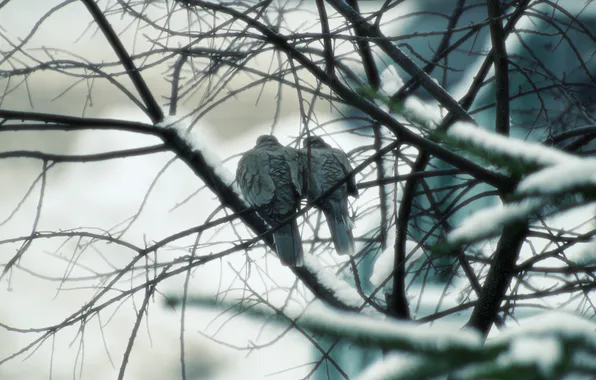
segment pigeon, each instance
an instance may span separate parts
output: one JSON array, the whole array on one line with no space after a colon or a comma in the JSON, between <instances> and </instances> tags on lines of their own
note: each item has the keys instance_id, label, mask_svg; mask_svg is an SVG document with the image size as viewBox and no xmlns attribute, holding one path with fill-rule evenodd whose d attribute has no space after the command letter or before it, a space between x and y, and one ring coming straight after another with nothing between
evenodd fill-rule
<instances>
[{"instance_id":1,"label":"pigeon","mask_svg":"<svg viewBox=\"0 0 596 380\"><path fill-rule=\"evenodd\" d=\"M313 201L335 185L352 171L347 155L343 152L328 145L322 138L315 136L309 136L304 140L301 152L301 163L303 167L305 184L303 190L307 195L309 201ZM349 216L348 203L348 194L357 198L358 194L354 176L350 176L346 182L330 194L315 203L314 207L322 211L326 218L336 250L340 254L354 255L355 251L352 230L353 225Z\"/></svg>"},{"instance_id":2,"label":"pigeon","mask_svg":"<svg viewBox=\"0 0 596 380\"><path fill-rule=\"evenodd\" d=\"M299 267L304 266L302 244L296 217L279 228L280 225L294 214L299 206L303 188L302 171L299 152L295 149L283 147L274 136L262 135L257 139L256 146L244 154L239 162L236 174L236 180L243 196L247 203L254 208L259 216L273 228L279 227L273 234L274 241L277 253L283 264L293 267Z\"/></svg>"}]
</instances>

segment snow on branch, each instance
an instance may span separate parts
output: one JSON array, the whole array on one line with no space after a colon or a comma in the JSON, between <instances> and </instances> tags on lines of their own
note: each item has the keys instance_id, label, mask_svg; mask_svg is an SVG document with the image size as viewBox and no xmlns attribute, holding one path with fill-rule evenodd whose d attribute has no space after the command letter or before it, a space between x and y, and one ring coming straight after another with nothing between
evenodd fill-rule
<instances>
[{"instance_id":1,"label":"snow on branch","mask_svg":"<svg viewBox=\"0 0 596 380\"><path fill-rule=\"evenodd\" d=\"M535 198L530 198L519 202L506 204L493 207L478 211L468 217L464 223L453 230L447 237L448 243L454 246L459 246L475 242L498 235L504 225L516 222L522 220L532 213L538 210L544 203L541 199Z\"/></svg>"},{"instance_id":2,"label":"snow on branch","mask_svg":"<svg viewBox=\"0 0 596 380\"><path fill-rule=\"evenodd\" d=\"M471 330L461 330L459 325L448 323L438 323L432 326L422 325L409 321L386 319L378 314L374 316L330 308L317 300L305 309L295 304L289 304L283 308L284 315L295 321L296 325L315 333L329 337L345 339L363 346L392 349L407 352L429 355L441 355L448 351L458 354L475 352L482 346L482 338L480 334ZM238 310L242 307L242 312L253 317L270 319L271 315L282 313L281 309L273 309L263 304L255 304L248 308L244 307L233 300L227 300L217 303L213 297L198 297L193 299L193 305L213 307L217 306L227 309ZM276 321L283 322L286 318L281 318Z\"/></svg>"},{"instance_id":3,"label":"snow on branch","mask_svg":"<svg viewBox=\"0 0 596 380\"><path fill-rule=\"evenodd\" d=\"M557 149L545 146L539 143L529 142L496 134L487 130L466 122L458 122L451 127L447 132L447 136L481 150L490 155L489 157L498 157L507 160L519 161L520 163L540 166L541 167L560 164L578 162L582 159L563 152Z\"/></svg>"},{"instance_id":4,"label":"snow on branch","mask_svg":"<svg viewBox=\"0 0 596 380\"><path fill-rule=\"evenodd\" d=\"M394 94L403 86L403 81L394 66L389 66L381 73L381 89L377 92L370 88L362 88L361 93L366 96L375 100L376 103L384 110L394 114L400 115L413 125L424 130L432 130L440 123L441 117L438 107L421 101L418 97L411 95L407 97L404 101L393 101L390 97Z\"/></svg>"},{"instance_id":5,"label":"snow on branch","mask_svg":"<svg viewBox=\"0 0 596 380\"><path fill-rule=\"evenodd\" d=\"M390 378L394 379L396 374L402 378L415 378L411 375L416 372L419 366L428 366L428 362L423 358L412 355L400 353L391 353L384 358L371 365L360 375L359 380L384 380Z\"/></svg>"},{"instance_id":6,"label":"snow on branch","mask_svg":"<svg viewBox=\"0 0 596 380\"><path fill-rule=\"evenodd\" d=\"M572 191L576 191L584 189L590 189L593 191L596 185L596 159L590 158L584 158L569 162L548 167L530 175L519 183L515 193L522 195L557 195Z\"/></svg>"},{"instance_id":7,"label":"snow on branch","mask_svg":"<svg viewBox=\"0 0 596 380\"><path fill-rule=\"evenodd\" d=\"M361 376L359 380L373 380L427 378L450 375L454 378L515 378L558 379L570 374L596 375L596 365L592 362L596 349L596 324L592 322L574 315L558 312L549 312L527 321L521 326L507 329L496 338L490 340L476 351L463 356L456 356L447 349L442 356L415 355L398 353L390 355L370 366Z\"/></svg>"},{"instance_id":8,"label":"snow on branch","mask_svg":"<svg viewBox=\"0 0 596 380\"><path fill-rule=\"evenodd\" d=\"M594 198L596 181L596 159L578 157L547 146L499 135L470 124L461 122L454 125L447 133L447 140L454 139L464 150L484 158L489 162L502 165L526 176L519 184L512 196L511 202L476 212L461 225L449 234L447 240L450 244L460 246L498 235L504 225L525 219L535 214L540 214L547 207L552 206L556 209L583 204ZM574 194L585 195L574 199L568 196Z\"/></svg>"},{"instance_id":9,"label":"snow on branch","mask_svg":"<svg viewBox=\"0 0 596 380\"><path fill-rule=\"evenodd\" d=\"M272 316L284 314L284 318L276 318L275 321L287 324L289 319L301 328L316 334L355 343L361 346L387 349L393 352L369 367L361 376L360 380L429 378L450 375L460 378L559 378L574 373L596 375L596 365L591 363L596 351L596 323L572 314L557 312L549 312L524 321L521 326L507 329L494 338L484 343L481 334L475 330L461 329L459 325L444 323L422 325L409 321L389 319L333 309L316 300L305 309L293 303L287 305L282 309L272 305L256 304L247 305L229 300L217 303L213 297L193 298L193 305L214 306L241 311L247 316L261 319L272 320Z\"/></svg>"},{"instance_id":10,"label":"snow on branch","mask_svg":"<svg viewBox=\"0 0 596 380\"><path fill-rule=\"evenodd\" d=\"M158 127L175 130L180 138L184 140L193 151L197 151L201 153L207 164L220 179L223 183L232 188L237 194L241 194L235 182L235 175L224 166L221 159L204 141L199 139L196 135L192 134L187 123L174 116L167 116L162 122L157 124Z\"/></svg>"},{"instance_id":11,"label":"snow on branch","mask_svg":"<svg viewBox=\"0 0 596 380\"><path fill-rule=\"evenodd\" d=\"M431 130L437 127L441 120L441 116L437 107L424 102L415 96L410 96L405 99L403 106L403 116L412 124L416 126L427 130Z\"/></svg>"},{"instance_id":12,"label":"snow on branch","mask_svg":"<svg viewBox=\"0 0 596 380\"><path fill-rule=\"evenodd\" d=\"M569 256L569 260L578 265L584 266L596 264L596 240L591 241L586 243L581 243L575 246L579 248L579 249Z\"/></svg>"},{"instance_id":13,"label":"snow on branch","mask_svg":"<svg viewBox=\"0 0 596 380\"><path fill-rule=\"evenodd\" d=\"M592 356L596 354L596 323L572 314L554 311L542 314L528 321L520 327L507 329L495 339L488 343L488 347L507 344L507 349L501 352L495 365L499 367L536 367L545 378L559 378L566 373L574 373L574 364L578 363L581 356L586 353Z\"/></svg>"},{"instance_id":14,"label":"snow on branch","mask_svg":"<svg viewBox=\"0 0 596 380\"><path fill-rule=\"evenodd\" d=\"M321 286L325 287L330 293L334 294L336 298L345 304L353 307L357 309L361 308L365 303L365 301L355 288L332 272L321 264L317 258L310 255L305 255L304 257L305 265L308 269L317 279ZM366 308L363 310L371 312L374 310L370 308Z\"/></svg>"},{"instance_id":15,"label":"snow on branch","mask_svg":"<svg viewBox=\"0 0 596 380\"><path fill-rule=\"evenodd\" d=\"M397 92L404 84L403 79L399 75L395 66L388 66L381 74L380 80L381 82L381 91L385 93L386 95L390 96Z\"/></svg>"},{"instance_id":16,"label":"snow on branch","mask_svg":"<svg viewBox=\"0 0 596 380\"><path fill-rule=\"evenodd\" d=\"M263 235L263 241L274 250L272 235L267 234L267 227L264 221L253 212L244 213L248 206L240 195L232 174L221 166L221 160L199 141L189 136L187 130L181 122L175 119L169 118L157 125L164 131L160 136L169 149L179 156L220 200L223 206L227 207L239 214L239 218L257 235ZM310 272L305 268L293 268L293 272L316 297L341 309L351 310L355 308L345 304L339 300L325 287L320 284L314 274Z\"/></svg>"},{"instance_id":17,"label":"snow on branch","mask_svg":"<svg viewBox=\"0 0 596 380\"><path fill-rule=\"evenodd\" d=\"M354 313L334 310L320 304L315 304L305 312L304 316L298 320L298 324L310 330L332 337L341 338L365 346L391 349L415 353L423 353L429 355L440 355L446 351L461 352L475 351L481 344L482 340L480 335L474 331L463 331L459 329L459 325L439 323L432 326L422 326L412 322L389 319L381 319Z\"/></svg>"}]
</instances>

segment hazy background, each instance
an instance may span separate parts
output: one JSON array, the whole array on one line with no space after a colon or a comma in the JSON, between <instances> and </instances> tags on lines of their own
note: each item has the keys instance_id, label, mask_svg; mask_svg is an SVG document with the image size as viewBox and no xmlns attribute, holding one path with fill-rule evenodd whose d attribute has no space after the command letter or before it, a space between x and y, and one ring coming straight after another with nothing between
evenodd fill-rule
<instances>
[{"instance_id":1,"label":"hazy background","mask_svg":"<svg viewBox=\"0 0 596 380\"><path fill-rule=\"evenodd\" d=\"M154 178L172 157L166 153L153 156L95 163L57 165L47 173L46 193L38 230L64 230L77 227L106 228L114 226L136 213ZM197 332L204 331L225 343L245 348L253 344L269 344L282 330L274 327L261 330L261 324L219 315L221 310L189 310L186 319L187 374L189 379L277 379L298 378L307 374L311 366L301 366L314 360L314 353L307 341L295 332L288 333L278 343L255 350L238 350L211 341ZM132 257L131 253L113 246L105 246L102 252L72 253L77 242L71 241L64 246L49 241L36 241L23 257L15 274L0 281L0 322L18 328L40 327L59 322L83 305L95 292L91 282L80 281L80 285L64 284L47 278L60 278L67 273L73 277L89 275L88 267L98 271L127 263ZM35 59L59 58L96 62L117 60L105 38L93 25L85 7L78 0L47 15L62 1L12 0L0 7L0 50L4 54L14 48L9 42L25 41L24 48L14 56L31 66L36 66ZM47 379L51 369L54 380L81 376L87 379L115 379L135 316L131 302L125 302L101 328L96 322L66 329L53 341L47 341L27 359L16 358L0 366L0 379ZM224 159L252 147L258 135L271 132L275 112L279 120L274 132L284 143L299 132L301 122L296 91L285 88L279 98L276 83L252 88L216 107L201 118L194 129L195 134ZM105 80L86 81L45 70L24 77L0 78L4 94L0 99L0 108L78 116L150 121L119 90ZM177 209L171 210L200 187L201 183L184 164L175 161L161 178L135 223L124 239L141 245L198 224L216 205L217 200L205 190ZM160 379L180 377L180 313L162 307L163 298L157 297L141 330L127 370L126 379ZM0 223L0 239L30 234L39 196L39 181L33 188L32 195L20 204L23 197L41 172L41 161L13 159L0 161ZM1 132L0 151L25 149L68 154L82 154L128 148L158 143L154 139L116 132L49 132L13 133ZM240 286L229 269L228 262L239 267L245 258L234 257L193 272L190 292L212 293L230 286ZM154 37L159 33L146 29L138 30L131 16L112 15L109 20L131 54L150 49L147 35ZM157 65L142 74L153 94L164 107L171 88L164 76L167 66ZM9 332L0 328L0 357L11 355L40 335ZM269 272L279 284L292 284L294 276L274 258L267 257ZM308 21L318 29L313 13L292 13L284 20L290 29ZM179 116L192 110L204 94L199 91L179 105ZM162 283L161 291L181 292L185 278L181 277ZM0 246L0 262L6 263L19 246ZM331 109L321 101L315 111L320 121L327 118ZM229 88L238 88L252 81L250 76L238 75ZM154 17L165 13L164 5L157 2L146 11ZM3 55L0 70L12 69ZM136 95L127 78L120 77L123 84ZM257 65L271 65L270 58L264 57ZM225 164L233 172L236 160ZM115 7L114 3L100 3L100 7ZM304 9L315 9L309 3Z\"/></svg>"},{"instance_id":2,"label":"hazy background","mask_svg":"<svg viewBox=\"0 0 596 380\"><path fill-rule=\"evenodd\" d=\"M59 165L48 171L46 196L38 230L111 227L135 214L156 175L172 157L169 153L100 163ZM219 317L220 310L189 310L186 320L186 347L189 379L279 379L298 378L308 373L309 367L302 365L316 360L310 343L296 333L290 333L273 345L255 350L246 350L249 341L265 345L282 330L273 327L260 332L261 325L241 318L224 323L229 317ZM89 273L84 266L106 269L130 261L131 253L109 245L101 252L87 252L76 257L77 266L68 264L75 241L62 248L55 243L37 241L20 262L20 271L0 282L0 322L22 328L39 327L58 322L85 303L95 292L83 279L78 286L63 287L59 282L40 278L39 274L59 278L67 272L83 277ZM94 27L85 7L77 0L43 18L62 1L10 0L0 6L0 50L3 54L14 49L8 42L26 41L18 58L34 66L34 57L45 59L49 56L95 62L117 60L100 32ZM69 379L82 373L86 379L115 378L135 315L130 301L100 329L95 321L85 328L84 335L76 325L54 342L48 341L26 361L21 357L0 366L0 379L48 379L53 345L53 379ZM254 144L257 135L271 132L276 111L279 121L273 132L285 143L298 134L301 123L297 92L286 87L279 98L275 83L245 91L208 112L197 123L194 133L224 159L242 152ZM0 76L0 108L80 116L149 121L119 90L104 80L82 81L46 70L10 79ZM203 185L183 163L175 162L167 170L151 193L146 205L125 239L140 245L202 222L218 202L209 192L203 191L178 208L180 203ZM180 314L162 307L158 296L139 335L125 379L151 379L179 378L179 355ZM13 216L6 222L40 173L41 162L34 160L0 160L0 239L30 234L40 188L39 182ZM0 137L0 151L26 149L48 152L78 154L115 150L158 143L150 138L115 132L45 133L2 133ZM227 286L240 286L227 263L240 267L245 258L237 256L198 270L191 279L191 291L210 293ZM138 29L132 17L114 14L108 18L131 55L151 48L148 38L157 38L161 34L151 29ZM170 84L164 77L168 67L157 65L141 74L164 109L170 92ZM304 2L305 12L288 13L283 27L319 31L312 2ZM11 333L0 328L0 359L15 352L36 337L35 333ZM292 285L293 276L274 259L256 250L253 259L266 261L271 275L281 284ZM455 1L408 1L398 12L414 11L413 5L436 11L442 6L450 8ZM199 104L204 93L199 91L179 105L179 115L185 115ZM402 26L410 31L422 30L422 26L395 21L383 26L394 36ZM163 291L180 292L185 279L181 276L163 283ZM328 105L319 100L315 113L321 122L333 116ZM155 18L167 12L162 3L154 2L145 12ZM19 246L0 246L0 262L6 263ZM463 72L451 85L457 94L472 77ZM215 343L198 334L199 329L230 345L240 346L243 351ZM230 85L230 89L239 88L254 79L240 74ZM253 64L264 68L271 64L271 57L265 55ZM354 354L352 364L356 373L363 355ZM170 25L185 21L181 13L171 19ZM118 8L117 3L100 3L100 8ZM224 165L233 172L237 159L232 159ZM0 71L11 69L1 55ZM488 123L494 119L490 113L479 116ZM124 75L121 82L136 95ZM374 1L363 2L363 8L376 6ZM165 260L177 252L162 252ZM347 356L357 350L346 346ZM351 47L347 44L338 47L338 52ZM435 30L437 26L432 23L423 27ZM356 141L345 141L346 146L355 145ZM82 333L85 345L79 344ZM32 28L38 29L30 38ZM311 80L306 74L301 80Z\"/></svg>"}]
</instances>

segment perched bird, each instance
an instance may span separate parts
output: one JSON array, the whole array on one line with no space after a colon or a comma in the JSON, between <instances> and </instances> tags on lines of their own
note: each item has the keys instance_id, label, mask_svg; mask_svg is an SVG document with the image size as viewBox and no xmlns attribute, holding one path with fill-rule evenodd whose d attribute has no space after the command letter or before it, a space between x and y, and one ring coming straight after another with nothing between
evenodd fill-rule
<instances>
[{"instance_id":1,"label":"perched bird","mask_svg":"<svg viewBox=\"0 0 596 380\"><path fill-rule=\"evenodd\" d=\"M315 136L309 136L304 140L301 152L301 163L303 167L305 183L304 190L307 194L309 201L313 201L330 189L351 172L352 169L346 154L340 150L331 147L322 138ZM347 254L351 255L355 253L352 229L353 225L349 216L348 203L348 195L358 196L355 179L352 175L346 182L333 192L316 203L315 207L321 210L325 215L335 247L339 254Z\"/></svg>"},{"instance_id":2,"label":"perched bird","mask_svg":"<svg viewBox=\"0 0 596 380\"><path fill-rule=\"evenodd\" d=\"M282 146L275 137L268 135L262 135L257 140L256 146L244 154L239 162L236 174L236 180L244 198L271 227L275 228L294 214L298 207L302 196L302 168L299 161L299 154L296 150ZM274 232L273 236L277 253L282 259L282 263L294 267L304 266L302 244L296 219L295 218Z\"/></svg>"}]
</instances>

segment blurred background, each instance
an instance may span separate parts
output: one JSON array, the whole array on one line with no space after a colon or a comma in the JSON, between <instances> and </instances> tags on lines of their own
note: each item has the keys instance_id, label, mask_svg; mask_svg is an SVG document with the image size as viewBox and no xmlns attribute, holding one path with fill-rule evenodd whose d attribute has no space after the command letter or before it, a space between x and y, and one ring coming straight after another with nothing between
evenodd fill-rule
<instances>
[{"instance_id":1,"label":"blurred background","mask_svg":"<svg viewBox=\"0 0 596 380\"><path fill-rule=\"evenodd\" d=\"M203 185L186 166L164 153L145 157L97 163L57 165L47 171L44 206L37 230L66 230L79 227L101 228L126 225L134 214L135 222L124 232L127 239L142 245L194 225L218 204L206 190L193 195ZM592 59L596 29L596 5L571 0L557 3L579 18L588 31L571 28L566 32L579 52L563 41L555 24L522 18L517 29L526 31L507 40L510 56L523 70L511 75L511 90L519 95L528 91L530 77L543 88L574 84L573 97L563 97L555 90L512 98L513 136L545 141L546 135L593 123L595 65ZM262 325L215 310L187 310L185 334L188 379L292 379L306 376L320 355L304 337L292 331L275 340L284 329L272 326L261 331ZM104 251L79 251L77 242L71 239L72 257L63 256L64 247L43 240L34 243L13 274L0 282L0 323L25 329L57 323L96 293L84 277L93 272L108 271L131 260L131 252L107 244ZM12 70L11 62L19 59L31 66L52 59L92 62L117 62L116 57L81 2L11 0L0 3L0 74ZM237 155L251 147L258 135L273 132L286 144L294 141L302 125L298 93L288 86L280 92L276 81L242 91L214 107L195 112L209 94L209 84L192 89L178 106L177 116L192 115L193 133L225 160L223 165L234 173ZM126 312L114 307L113 318L93 325L73 326L55 340L47 341L25 361L20 357L0 365L1 379L46 378L51 366L54 380L82 375L90 380L115 377L135 317L134 306L128 305ZM0 109L31 111L65 115L149 121L120 90L106 80L90 80L46 69L19 76L0 75ZM446 29L459 0L405 1L383 16L382 30L389 36L406 36L396 43L423 67L435 55L442 36L423 34ZM178 378L180 373L180 313L155 304L134 348L126 379ZM37 160L13 159L0 161L0 240L30 234L38 203L41 165ZM81 154L144 146L158 141L117 132L1 132L0 151L29 150L68 154ZM449 56L431 75L458 99L465 94L490 45L486 26ZM158 48L160 43L183 46L191 37L166 37L166 32L139 22L130 14L121 13L119 2L99 2L131 55ZM200 269L193 273L190 290L206 294L241 286L229 265L242 269L244 257L231 257L214 268ZM320 31L314 3L309 1L273 2L290 9L279 23L280 30ZM149 66L142 74L158 101L166 108L171 91L171 60L165 63L150 57L136 61ZM332 356L353 377L381 354L345 345L334 348ZM493 85L488 83L470 109L478 122L489 129L494 130ZM1 356L5 358L41 336L34 331L26 334L0 329ZM143 8L143 16L175 28L186 23L186 12L175 12L165 24L162 18L174 4L155 1ZM454 29L486 20L485 0L467 0ZM314 104L317 126L344 114L358 116L352 109L333 109L325 100ZM262 253L274 282L291 286L294 281L290 271ZM254 82L254 77L241 71L225 87L230 92ZM415 310L420 316L431 312L440 293L431 291ZM338 137L337 143L347 150L363 144L369 137ZM325 364L316 371L315 379L338 379L344 376ZM162 292L179 292L185 281L183 276L165 281ZM263 54L250 63L256 67L276 64L274 55ZM5 245L0 248L0 262L5 263L19 246ZM335 123L327 132L364 125L369 121ZM378 10L384 1L360 1L362 12ZM531 68L539 60L553 76L547 79ZM475 208L464 208L449 219L455 225ZM66 273L79 279L80 285L58 281ZM431 222L422 217L413 221L421 232ZM337 47L338 55L353 48L348 42ZM389 65L388 59L376 51L380 67ZM440 177L441 186L456 184L458 180ZM120 72L121 83L135 93L127 78ZM429 272L437 284L445 280L439 273ZM420 89L415 95L431 103L427 94ZM476 209L497 201L489 196ZM204 68L193 68L187 79L199 74ZM349 65L364 78L361 68L354 62ZM312 77L306 75L300 79L315 87ZM454 32L451 42L464 35L467 31ZM457 292L444 303L457 304ZM576 55L584 56L586 65L579 65ZM553 12L552 17L566 19L561 12ZM469 198L486 189L471 191ZM362 265L374 266L374 258ZM32 196L23 197L32 188ZM323 348L332 342L320 342Z\"/></svg>"}]
</instances>

